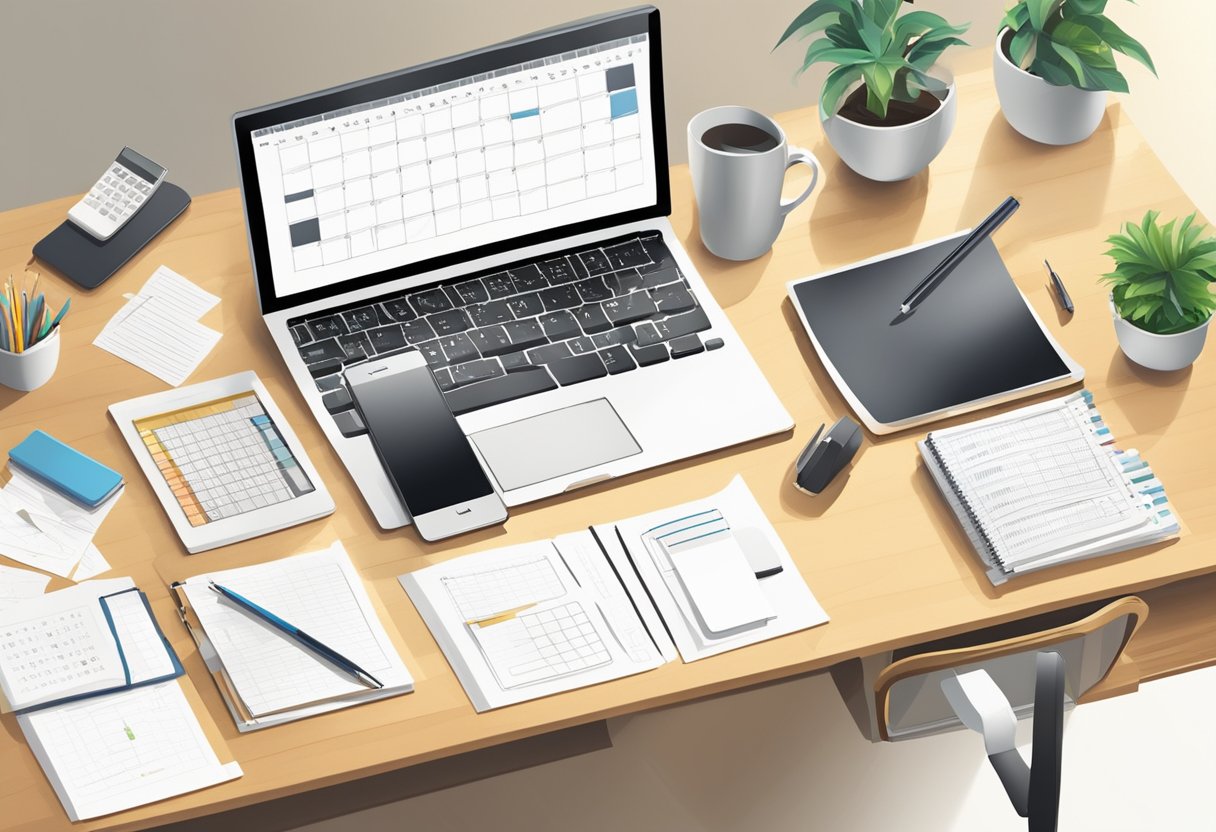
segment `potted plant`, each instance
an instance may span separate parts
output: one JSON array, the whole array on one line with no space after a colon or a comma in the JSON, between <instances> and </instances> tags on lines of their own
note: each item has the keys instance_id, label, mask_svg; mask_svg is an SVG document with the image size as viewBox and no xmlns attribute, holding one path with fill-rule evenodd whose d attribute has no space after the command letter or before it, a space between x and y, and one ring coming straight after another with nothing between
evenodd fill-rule
<instances>
[{"instance_id":1,"label":"potted plant","mask_svg":"<svg viewBox=\"0 0 1216 832\"><path fill-rule=\"evenodd\" d=\"M1115 66L1114 52L1120 52L1142 63L1156 75L1154 64L1144 47L1103 14L1108 0L1020 0L1004 16L995 46L994 77L1002 112L1011 126L1026 137L1045 144L1064 145L1080 142L1093 134L1105 110L1107 91L1128 92L1128 82Z\"/></svg>"},{"instance_id":2,"label":"potted plant","mask_svg":"<svg viewBox=\"0 0 1216 832\"><path fill-rule=\"evenodd\" d=\"M1127 221L1122 232L1106 239L1111 247L1107 253L1115 262L1115 270L1101 278L1111 288L1111 302L1116 332L1121 349L1135 363L1156 370L1178 370L1190 365L1201 353L1216 301L1209 287L1216 279L1216 236L1200 237L1206 227L1194 224L1196 214L1159 226L1157 211L1148 211L1139 225Z\"/></svg>"},{"instance_id":3,"label":"potted plant","mask_svg":"<svg viewBox=\"0 0 1216 832\"><path fill-rule=\"evenodd\" d=\"M800 73L819 61L836 64L825 79L819 98L819 112L826 136L842 160L860 175L882 182L907 179L926 167L943 148L956 122L957 96L952 76L934 65L948 47L966 43L958 37L970 24L954 26L937 14L919 10L900 16L901 0L816 0L791 23L776 46L796 35L823 33L808 46Z\"/></svg>"}]
</instances>

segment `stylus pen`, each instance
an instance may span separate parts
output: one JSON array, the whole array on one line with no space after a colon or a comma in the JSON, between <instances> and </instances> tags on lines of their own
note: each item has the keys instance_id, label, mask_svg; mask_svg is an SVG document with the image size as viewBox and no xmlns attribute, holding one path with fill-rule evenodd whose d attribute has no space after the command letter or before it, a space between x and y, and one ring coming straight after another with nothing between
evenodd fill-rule
<instances>
[{"instance_id":1,"label":"stylus pen","mask_svg":"<svg viewBox=\"0 0 1216 832\"><path fill-rule=\"evenodd\" d=\"M1009 196L989 215L979 224L932 270L917 284L900 305L900 315L908 315L923 298L929 294L938 281L946 276L974 250L979 244L993 233L1021 206L1019 202L1014 196Z\"/></svg>"},{"instance_id":2,"label":"stylus pen","mask_svg":"<svg viewBox=\"0 0 1216 832\"><path fill-rule=\"evenodd\" d=\"M210 580L208 586L214 591L262 619L288 636L350 674L362 683L377 689L385 687L380 681L349 659L267 610L232 590Z\"/></svg>"},{"instance_id":3,"label":"stylus pen","mask_svg":"<svg viewBox=\"0 0 1216 832\"><path fill-rule=\"evenodd\" d=\"M1074 313L1074 305L1066 288L1062 280L1045 258L1044 263L1048 271L1058 297L1059 302L1064 310L1069 313Z\"/></svg>"}]
</instances>

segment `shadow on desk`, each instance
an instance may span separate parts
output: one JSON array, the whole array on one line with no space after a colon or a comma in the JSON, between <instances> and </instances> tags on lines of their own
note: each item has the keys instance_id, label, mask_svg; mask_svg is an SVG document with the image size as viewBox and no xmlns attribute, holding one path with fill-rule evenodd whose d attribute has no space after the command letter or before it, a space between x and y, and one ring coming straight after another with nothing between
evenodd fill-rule
<instances>
[{"instance_id":1,"label":"shadow on desk","mask_svg":"<svg viewBox=\"0 0 1216 832\"><path fill-rule=\"evenodd\" d=\"M810 196L814 205L809 223L809 237L817 260L825 269L858 261L910 245L915 241L925 210L931 170L927 168L909 179L897 182L877 182L861 176L850 169L824 139L812 150L823 166L824 184L821 191ZM841 231L841 227L852 228L860 225L874 227L880 234L858 235Z\"/></svg>"},{"instance_id":2,"label":"shadow on desk","mask_svg":"<svg viewBox=\"0 0 1216 832\"><path fill-rule=\"evenodd\" d=\"M957 225L959 229L974 226L1006 196L1015 195L1025 200L1024 209L1017 218L1018 231L1004 238L1002 249L1007 256L1025 246L1036 246L1060 233L1060 213L1044 203L1041 191L1037 201L1027 200L1023 190L1025 176L1052 181L1056 188L1066 189L1068 209L1066 229L1084 229L1098 227L1104 213L1112 172L1115 141L1114 130L1122 112L1116 104L1107 108L1095 133L1086 141L1073 145L1056 147L1032 141L1014 130L999 111L995 113L986 131L976 158L968 191L961 202Z\"/></svg>"},{"instance_id":3,"label":"shadow on desk","mask_svg":"<svg viewBox=\"0 0 1216 832\"><path fill-rule=\"evenodd\" d=\"M1114 394L1113 398L1117 406L1126 417L1135 433L1160 435L1170 426L1181 408L1189 387L1193 371L1193 366L1170 372L1150 370L1134 363L1116 346L1113 352L1106 376L1107 384L1112 392L1131 386L1133 392L1123 395ZM1152 388L1147 394L1137 388L1140 383Z\"/></svg>"}]
</instances>

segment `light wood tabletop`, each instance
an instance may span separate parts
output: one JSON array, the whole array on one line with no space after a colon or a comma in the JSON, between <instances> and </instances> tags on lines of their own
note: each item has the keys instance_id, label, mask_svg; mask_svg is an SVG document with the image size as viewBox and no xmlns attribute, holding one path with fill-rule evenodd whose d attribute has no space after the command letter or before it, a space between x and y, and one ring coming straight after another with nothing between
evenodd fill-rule
<instances>
[{"instance_id":1,"label":"light wood tabletop","mask_svg":"<svg viewBox=\"0 0 1216 832\"><path fill-rule=\"evenodd\" d=\"M825 141L812 107L778 117L793 142L812 149L825 166L823 181L807 203L791 213L771 253L741 264L715 259L699 242L688 170L673 168L674 229L796 423L794 431L515 509L505 525L434 545L422 542L411 528L382 532L297 393L258 315L239 194L232 190L197 197L185 215L100 289L83 294L45 270L42 280L54 304L73 294L59 368L49 384L33 393L0 392L3 448L38 427L122 472L129 486L96 540L117 575L131 575L148 594L164 630L183 659L201 718L242 766L245 776L220 786L81 824L71 825L10 714L0 719L0 816L10 832L137 829L223 811L550 731L826 668L840 661L1216 571L1216 500L1211 431L1216 421L1216 364L1209 354L1181 373L1153 373L1130 364L1119 352L1099 274L1109 269L1104 238L1151 207L1173 217L1193 208L1117 103L1111 103L1095 136L1080 145L1052 149L1016 135L1000 115L987 62L958 76L959 120L954 135L928 171L894 185L867 182L845 168ZM805 338L784 293L786 281L971 226L1009 193L1021 198L1023 209L994 236L1012 275L1063 346L1087 371L1086 383L1121 446L1141 449L1162 478L1185 526L1174 543L1051 570L992 588L920 461L915 444L924 431L866 438L850 472L815 499L791 486L791 462L818 426L849 412ZM744 476L831 619L829 624L691 664L675 662L650 672L478 716L433 639L395 578L404 572L467 552L543 538L703 496L722 488L738 472ZM203 320L224 336L191 380L196 382L251 368L258 373L300 437L338 506L329 518L197 556L187 556L106 409L113 402L165 389L159 380L90 344L104 324L162 263L223 298ZM418 687L412 694L240 736L168 596L167 583L185 576L321 548L342 539L388 619ZM74 197L0 214L0 267L19 274L35 242L62 221ZM1065 280L1078 308L1072 318L1057 311L1041 261L1046 256Z\"/></svg>"}]
</instances>

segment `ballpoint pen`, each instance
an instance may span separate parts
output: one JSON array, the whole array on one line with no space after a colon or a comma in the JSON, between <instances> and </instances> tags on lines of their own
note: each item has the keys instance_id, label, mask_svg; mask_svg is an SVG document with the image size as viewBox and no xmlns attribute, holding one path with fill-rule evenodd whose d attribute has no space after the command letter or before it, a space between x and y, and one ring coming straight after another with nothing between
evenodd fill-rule
<instances>
[{"instance_id":1,"label":"ballpoint pen","mask_svg":"<svg viewBox=\"0 0 1216 832\"><path fill-rule=\"evenodd\" d=\"M900 305L900 315L908 315L923 298L928 295L934 286L960 263L985 239L998 229L1020 206L1019 200L1010 195L987 217L980 223L932 270L916 285Z\"/></svg>"},{"instance_id":2,"label":"ballpoint pen","mask_svg":"<svg viewBox=\"0 0 1216 832\"><path fill-rule=\"evenodd\" d=\"M1044 263L1047 269L1053 284L1059 301L1064 310L1069 313L1074 313L1074 305L1067 290L1058 274L1053 269L1048 261L1044 258Z\"/></svg>"},{"instance_id":3,"label":"ballpoint pen","mask_svg":"<svg viewBox=\"0 0 1216 832\"><path fill-rule=\"evenodd\" d=\"M279 617L236 592L212 581L208 581L209 588L256 616L349 674L362 683L377 689L385 687L380 681L346 657Z\"/></svg>"}]
</instances>

